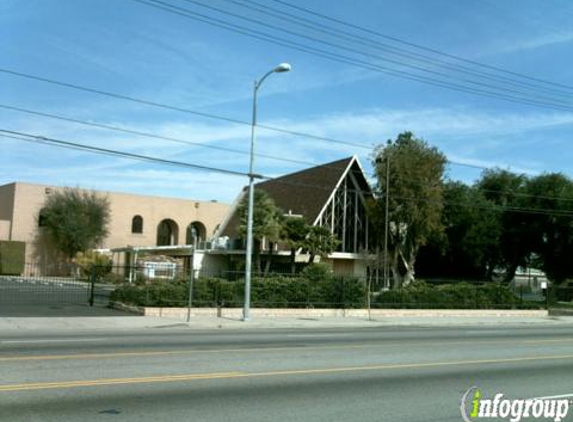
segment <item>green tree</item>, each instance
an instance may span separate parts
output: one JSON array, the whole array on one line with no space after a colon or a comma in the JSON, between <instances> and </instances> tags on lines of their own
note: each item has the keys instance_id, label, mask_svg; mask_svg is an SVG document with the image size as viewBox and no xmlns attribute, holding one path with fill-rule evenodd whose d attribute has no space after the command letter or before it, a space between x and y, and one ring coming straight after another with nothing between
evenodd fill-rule
<instances>
[{"instance_id":1,"label":"green tree","mask_svg":"<svg viewBox=\"0 0 573 422\"><path fill-rule=\"evenodd\" d=\"M282 223L282 213L267 193L260 189L255 189L254 196L253 219L253 252L256 270L261 273L261 261L260 256L262 240L266 239L269 244L267 263L265 271L267 273L271 262L274 245L280 238ZM238 212L240 216L239 235L246 239L247 229L248 207L248 196L245 196L238 208Z\"/></svg>"},{"instance_id":2,"label":"green tree","mask_svg":"<svg viewBox=\"0 0 573 422\"><path fill-rule=\"evenodd\" d=\"M476 184L477 188L489 202L492 207L497 207L501 213L500 231L497 255L497 265L502 271L502 277L505 282L510 282L514 277L518 267L527 265L534 247L535 235L532 229L536 219L533 214L525 213L520 210L527 206L527 194L526 189L527 179L525 175L512 173L506 170L495 169L484 171L481 178Z\"/></svg>"},{"instance_id":3,"label":"green tree","mask_svg":"<svg viewBox=\"0 0 573 422\"><path fill-rule=\"evenodd\" d=\"M442 216L443 202L443 181L446 158L437 148L429 146L425 141L415 138L411 132L400 133L395 141L388 140L387 144L377 147L374 152L374 164L377 180L375 188L376 198L374 204L369 207L371 219L378 226L385 220L386 184L386 174L389 169L389 236L389 263L394 282L394 288L407 285L414 280L416 258L419 248L427 243L430 238L443 230ZM381 235L384 231L379 226L376 231L378 244L382 244L383 240Z\"/></svg>"},{"instance_id":4,"label":"green tree","mask_svg":"<svg viewBox=\"0 0 573 422\"><path fill-rule=\"evenodd\" d=\"M77 189L63 189L55 192L48 196L40 213L41 224L45 232L55 247L69 259L74 258L78 252L84 252L100 245L107 236L110 217L110 204L107 197L99 195L94 192Z\"/></svg>"},{"instance_id":5,"label":"green tree","mask_svg":"<svg viewBox=\"0 0 573 422\"><path fill-rule=\"evenodd\" d=\"M447 181L444 186L444 206L442 217L444 228L444 235L432 241L421 255L426 256L420 271L435 276L468 279L491 279L494 271L499 261L499 240L501 232L501 213L483 195L475 186L469 186L461 182ZM427 249L435 253L427 258Z\"/></svg>"},{"instance_id":6,"label":"green tree","mask_svg":"<svg viewBox=\"0 0 573 422\"><path fill-rule=\"evenodd\" d=\"M552 173L538 176L528 180L526 184L527 197L525 197L529 209L535 209L540 210L535 214L529 215L529 226L533 256L533 264L544 271L549 279L558 284L573 276L573 265L571 265L571 256L573 256L573 181L560 173Z\"/></svg>"},{"instance_id":7,"label":"green tree","mask_svg":"<svg viewBox=\"0 0 573 422\"><path fill-rule=\"evenodd\" d=\"M306 238L310 231L310 227L303 218L297 217L287 217L283 220L281 237L285 242L290 251L290 260L291 272L293 275L296 271L295 257L297 249L304 247Z\"/></svg>"},{"instance_id":8,"label":"green tree","mask_svg":"<svg viewBox=\"0 0 573 422\"><path fill-rule=\"evenodd\" d=\"M328 228L321 226L312 226L306 238L303 242L304 249L308 251L309 255L309 263L313 264L316 256L324 257L336 250L340 242L330 231Z\"/></svg>"}]
</instances>

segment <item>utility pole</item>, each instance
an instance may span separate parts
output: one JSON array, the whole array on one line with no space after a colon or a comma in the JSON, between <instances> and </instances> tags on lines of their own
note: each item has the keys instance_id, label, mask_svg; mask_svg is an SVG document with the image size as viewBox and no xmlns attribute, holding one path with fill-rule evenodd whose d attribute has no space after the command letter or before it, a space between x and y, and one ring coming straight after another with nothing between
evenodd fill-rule
<instances>
[{"instance_id":1,"label":"utility pole","mask_svg":"<svg viewBox=\"0 0 573 422\"><path fill-rule=\"evenodd\" d=\"M390 158L388 149L386 149L386 176L385 199L385 220L384 243L384 287L389 289L389 273L388 250L388 241L389 219L389 187L390 165Z\"/></svg>"},{"instance_id":2,"label":"utility pole","mask_svg":"<svg viewBox=\"0 0 573 422\"><path fill-rule=\"evenodd\" d=\"M264 80L273 73L281 73L291 71L291 65L287 63L282 63L272 70L268 71L264 76L254 83L252 118L250 152L249 177L248 202L247 231L247 238L245 264L245 289L242 321L249 321L250 300L251 290L251 280L253 245L253 225L254 191L254 180L257 176L253 173L254 165L254 153L256 138L257 114L257 105L258 91Z\"/></svg>"}]
</instances>

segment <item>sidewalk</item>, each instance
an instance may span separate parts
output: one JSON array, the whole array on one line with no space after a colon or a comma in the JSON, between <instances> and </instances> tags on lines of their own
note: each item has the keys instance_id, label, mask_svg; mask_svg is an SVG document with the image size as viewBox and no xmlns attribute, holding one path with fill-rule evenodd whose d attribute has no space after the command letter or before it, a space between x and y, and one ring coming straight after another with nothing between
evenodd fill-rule
<instances>
[{"instance_id":1,"label":"sidewalk","mask_svg":"<svg viewBox=\"0 0 573 422\"><path fill-rule=\"evenodd\" d=\"M379 318L371 320L354 317L328 317L306 318L280 317L257 317L245 322L237 318L193 317L189 323L182 319L146 316L99 316L95 317L0 317L0 336L25 332L52 333L56 332L61 333L77 331L87 332L110 331L131 331L171 329L198 330L289 329L369 328L410 327L539 327L546 326L550 327L569 326L573 328L573 317L445 317L433 318L405 317Z\"/></svg>"}]
</instances>

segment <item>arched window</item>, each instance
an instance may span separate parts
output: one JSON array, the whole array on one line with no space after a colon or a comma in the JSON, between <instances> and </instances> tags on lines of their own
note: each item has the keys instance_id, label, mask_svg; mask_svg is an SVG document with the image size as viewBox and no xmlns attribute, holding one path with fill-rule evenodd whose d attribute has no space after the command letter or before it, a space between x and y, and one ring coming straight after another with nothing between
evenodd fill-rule
<instances>
[{"instance_id":1,"label":"arched window","mask_svg":"<svg viewBox=\"0 0 573 422\"><path fill-rule=\"evenodd\" d=\"M132 220L131 231L133 233L139 234L143 233L143 218L139 215L135 215Z\"/></svg>"},{"instance_id":2,"label":"arched window","mask_svg":"<svg viewBox=\"0 0 573 422\"><path fill-rule=\"evenodd\" d=\"M200 222L194 221L187 226L186 235L186 244L189 245L195 244L194 243L195 238L199 242L206 240L206 229L204 225Z\"/></svg>"},{"instance_id":3,"label":"arched window","mask_svg":"<svg viewBox=\"0 0 573 422\"><path fill-rule=\"evenodd\" d=\"M42 208L39 213L38 216L38 227L45 227L46 225L46 218L47 220L46 212L44 208Z\"/></svg>"},{"instance_id":4,"label":"arched window","mask_svg":"<svg viewBox=\"0 0 573 422\"><path fill-rule=\"evenodd\" d=\"M163 219L159 224L157 230L157 246L166 246L177 245L178 241L178 225L173 220L169 219Z\"/></svg>"}]
</instances>

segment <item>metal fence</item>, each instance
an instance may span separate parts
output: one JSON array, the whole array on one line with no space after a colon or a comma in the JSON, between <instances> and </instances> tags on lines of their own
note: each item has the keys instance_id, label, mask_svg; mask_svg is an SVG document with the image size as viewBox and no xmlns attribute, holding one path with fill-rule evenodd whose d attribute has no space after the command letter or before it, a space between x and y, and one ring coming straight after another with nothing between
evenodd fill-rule
<instances>
[{"instance_id":1,"label":"metal fence","mask_svg":"<svg viewBox=\"0 0 573 422\"><path fill-rule=\"evenodd\" d=\"M41 266L28 263L21 275L0 275L0 304L80 303L85 304L107 304L112 301L141 306L183 307L189 304L199 307L242 307L244 300L244 272L237 270L203 268L192 275L188 265L173 265L169 263L148 264L137 266L118 266L92 267L86 270L74 265ZM550 287L549 291L530 291L523 286L479 281L430 280L420 287L398 290L382 291L380 280L343 274L272 272L254 272L251 290L251 303L253 307L289 308L336 308L453 309L507 309L550 308L573 312L573 287Z\"/></svg>"},{"instance_id":2,"label":"metal fence","mask_svg":"<svg viewBox=\"0 0 573 422\"><path fill-rule=\"evenodd\" d=\"M79 273L72 267L63 265L53 266L40 266L36 264L25 264L23 273L16 275L0 275L0 304L30 304L61 303L89 303L92 292L88 277Z\"/></svg>"},{"instance_id":3,"label":"metal fence","mask_svg":"<svg viewBox=\"0 0 573 422\"><path fill-rule=\"evenodd\" d=\"M351 309L355 308L434 309L538 309L546 306L545 295L530 301L523 289L513 289L503 284L490 282L454 283L429 283L407 289L384 291L375 283L375 279L341 274L320 274L305 272L294 274L287 272L253 273L251 292L251 306L269 308L338 308ZM244 301L244 273L240 271L219 270L212 272L203 270L199 273L194 274L192 287L190 288L191 273L182 269L172 277L159 279L152 274L146 274L140 269L135 269L139 273L136 282L121 286L112 296L111 300L139 306L180 307L191 305L198 307L241 307ZM125 273L126 269L116 268L115 273Z\"/></svg>"}]
</instances>

